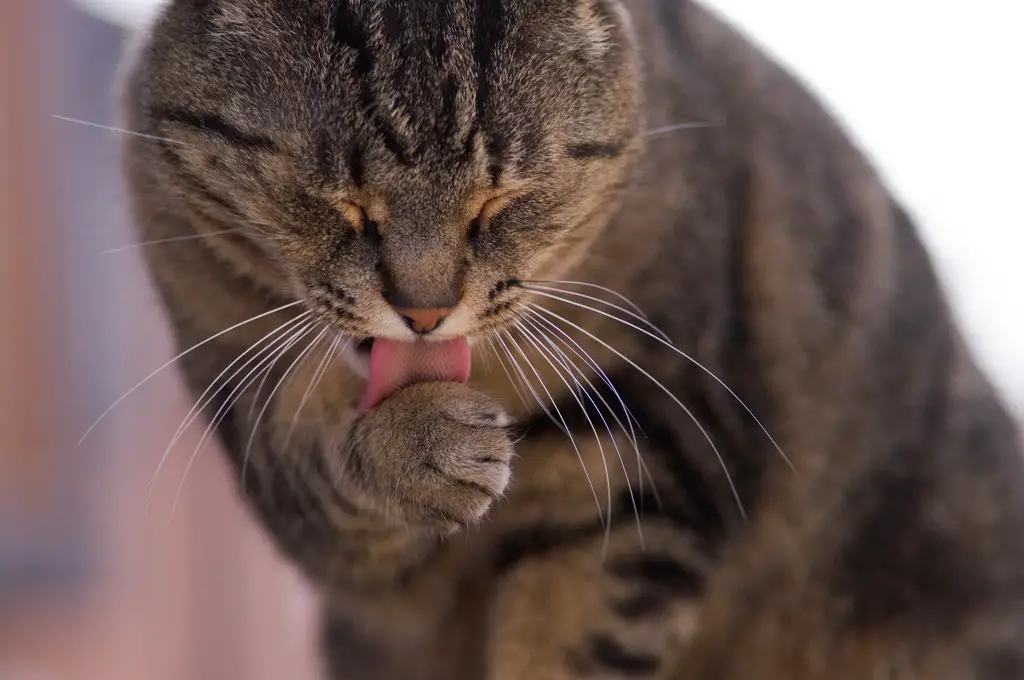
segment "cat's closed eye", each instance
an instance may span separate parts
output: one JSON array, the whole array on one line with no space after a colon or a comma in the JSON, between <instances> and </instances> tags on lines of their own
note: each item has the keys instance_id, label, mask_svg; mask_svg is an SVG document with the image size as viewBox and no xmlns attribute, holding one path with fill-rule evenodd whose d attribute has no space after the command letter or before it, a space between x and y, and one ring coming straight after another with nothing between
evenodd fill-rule
<instances>
[{"instance_id":1,"label":"cat's closed eye","mask_svg":"<svg viewBox=\"0 0 1024 680\"><path fill-rule=\"evenodd\" d=\"M363 232L367 224L370 220L364 208L356 203L345 200L339 200L335 203L344 220L355 229L360 232Z\"/></svg>"},{"instance_id":2,"label":"cat's closed eye","mask_svg":"<svg viewBox=\"0 0 1024 680\"><path fill-rule=\"evenodd\" d=\"M469 227L469 237L471 241L479 237L481 233L489 227L492 221L516 199L526 194L524 189L506 189L502 190L493 190L483 193L470 202L468 212L473 215Z\"/></svg>"}]
</instances>

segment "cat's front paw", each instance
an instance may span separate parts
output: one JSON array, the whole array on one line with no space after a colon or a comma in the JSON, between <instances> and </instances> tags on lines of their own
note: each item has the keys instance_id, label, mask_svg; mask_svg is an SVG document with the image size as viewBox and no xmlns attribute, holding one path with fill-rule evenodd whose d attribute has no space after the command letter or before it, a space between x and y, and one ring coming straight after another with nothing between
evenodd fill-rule
<instances>
[{"instance_id":1,"label":"cat's front paw","mask_svg":"<svg viewBox=\"0 0 1024 680\"><path fill-rule=\"evenodd\" d=\"M397 392L360 418L353 434L356 480L370 503L390 520L414 525L429 526L446 532L480 520L494 501L502 496L510 480L513 449L508 430L512 420L492 398L466 385L452 382L431 382L412 385Z\"/></svg>"}]
</instances>

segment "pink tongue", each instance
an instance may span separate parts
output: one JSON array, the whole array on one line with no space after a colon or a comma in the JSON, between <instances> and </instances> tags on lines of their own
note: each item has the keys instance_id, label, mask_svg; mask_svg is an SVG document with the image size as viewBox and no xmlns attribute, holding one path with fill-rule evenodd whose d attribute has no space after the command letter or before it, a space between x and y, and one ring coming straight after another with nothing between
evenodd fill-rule
<instances>
[{"instance_id":1,"label":"pink tongue","mask_svg":"<svg viewBox=\"0 0 1024 680\"><path fill-rule=\"evenodd\" d=\"M360 412L372 409L389 396L401 388L420 382L441 381L465 382L470 378L471 358L468 344L463 337L441 342L400 342L384 339L375 339L371 350L369 376L360 405Z\"/></svg>"}]
</instances>

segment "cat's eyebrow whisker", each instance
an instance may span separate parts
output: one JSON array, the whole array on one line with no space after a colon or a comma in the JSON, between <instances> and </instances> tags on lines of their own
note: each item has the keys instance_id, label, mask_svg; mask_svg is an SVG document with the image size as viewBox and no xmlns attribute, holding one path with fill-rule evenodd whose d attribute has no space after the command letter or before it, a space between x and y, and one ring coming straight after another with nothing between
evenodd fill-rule
<instances>
[{"instance_id":1,"label":"cat's eyebrow whisker","mask_svg":"<svg viewBox=\"0 0 1024 680\"><path fill-rule=\"evenodd\" d=\"M108 125L92 122L51 113L50 116L58 120L117 133L157 141L183 146L187 145L183 141L165 137L130 130Z\"/></svg>"},{"instance_id":2,"label":"cat's eyebrow whisker","mask_svg":"<svg viewBox=\"0 0 1024 680\"><path fill-rule=\"evenodd\" d=\"M186 479L190 469L200 453L213 436L220 424L254 380L249 378L260 368L258 366L241 382L228 397L214 416L210 421L195 448L184 471L171 508L172 515L181 494ZM317 322L311 322L301 331L298 339L291 341L273 355L266 370L270 371L295 343L308 336L317 326ZM307 346L306 351L315 344L316 339ZM319 339L326 330L316 337Z\"/></svg>"},{"instance_id":3,"label":"cat's eyebrow whisker","mask_svg":"<svg viewBox=\"0 0 1024 680\"><path fill-rule=\"evenodd\" d=\"M796 471L794 464L757 416L753 412L743 399L716 374L695 358L664 339L647 330L628 321L607 312L561 296L542 291L533 290L534 294L551 299L596 313L640 332L658 342L688 361L710 377L729 393L732 398L741 406L754 421L792 471ZM541 307L546 312L550 311Z\"/></svg>"},{"instance_id":4,"label":"cat's eyebrow whisker","mask_svg":"<svg viewBox=\"0 0 1024 680\"><path fill-rule=\"evenodd\" d=\"M709 444L717 459L736 502L742 518L746 521L748 517L736 486L721 454L706 429L687 406L673 393L651 374L621 352L582 327L568 319L532 302L525 305L517 302L518 306L531 308L556 319L581 332L619 357L647 378L665 394L686 414Z\"/></svg>"},{"instance_id":5,"label":"cat's eyebrow whisker","mask_svg":"<svg viewBox=\"0 0 1024 680\"><path fill-rule=\"evenodd\" d=\"M101 255L113 254L146 247L157 245L202 239L247 231L244 227L222 230L201 234L195 234L158 239L149 241L130 244L109 249L100 252Z\"/></svg>"},{"instance_id":6,"label":"cat's eyebrow whisker","mask_svg":"<svg viewBox=\"0 0 1024 680\"><path fill-rule=\"evenodd\" d=\"M695 121L696 122L685 122L658 127L644 132L641 136L647 138L676 131L680 130L706 128L711 127L711 123Z\"/></svg>"},{"instance_id":7,"label":"cat's eyebrow whisker","mask_svg":"<svg viewBox=\"0 0 1024 680\"><path fill-rule=\"evenodd\" d=\"M592 396L579 380L569 365L558 356L558 348L538 325L532 324L536 334L521 323L516 327L529 341L537 351L549 364L572 395L593 432L601 457L606 480L608 511L608 521L605 527L605 536L602 552L602 558L606 555L611 530L612 510L612 492L611 477L600 435L583 402L563 375L562 370L566 372L578 390L588 401L594 409L606 429L625 476L628 488L629 477L615 436L610 425ZM640 515L630 489L630 495L633 500L633 507L641 544L643 544L643 533ZM583 376L592 391L594 386ZM528 322L524 317L521 321Z\"/></svg>"},{"instance_id":8,"label":"cat's eyebrow whisker","mask_svg":"<svg viewBox=\"0 0 1024 680\"><path fill-rule=\"evenodd\" d=\"M525 375L522 368L502 338L504 335L511 343L516 344L511 335L505 330L495 336L499 343L505 351L542 409L547 415L561 430L569 439L572 446L583 469L584 475L591 489L602 525L608 527L596 489L574 437L565 419L562 415L554 399L537 370L518 346L519 352L537 378L541 386L551 403L551 407L557 415L557 421Z\"/></svg>"},{"instance_id":9,"label":"cat's eyebrow whisker","mask_svg":"<svg viewBox=\"0 0 1024 680\"><path fill-rule=\"evenodd\" d=\"M163 364L153 371L122 395L103 411L78 440L77 445L81 445L85 440L106 416L144 384L164 370L188 354L226 334L248 324L276 313L302 304L302 301L296 301L264 312L237 323L191 346Z\"/></svg>"},{"instance_id":10,"label":"cat's eyebrow whisker","mask_svg":"<svg viewBox=\"0 0 1024 680\"><path fill-rule=\"evenodd\" d=\"M663 341L671 344L671 338L659 328L647 319L644 315L635 313L623 307L597 297L574 291L568 291L548 286L544 286L533 284L523 284L522 288L527 291L535 292L542 291L556 293L584 299L600 303L625 314L643 323L657 333Z\"/></svg>"},{"instance_id":11,"label":"cat's eyebrow whisker","mask_svg":"<svg viewBox=\"0 0 1024 680\"><path fill-rule=\"evenodd\" d=\"M576 356L602 377L605 383L613 393L621 406L626 421L625 425L615 411L574 360L545 333L545 338L553 348L586 383L590 391L604 406L634 450L636 458L640 492L643 493L643 476L647 476L651 483L652 491L659 508L664 508L653 478L640 453L638 442L631 419L635 419L616 389L601 369L578 343L562 329L546 318L530 310L526 310L520 317L539 332L544 332L538 323L542 323L548 328L568 339L578 350L573 347L564 339L559 338L561 345L573 352ZM634 510L637 511L635 500L633 498ZM623 470L627 475L628 483L628 474L623 466ZM624 464L620 454L620 463Z\"/></svg>"},{"instance_id":12,"label":"cat's eyebrow whisker","mask_svg":"<svg viewBox=\"0 0 1024 680\"><path fill-rule=\"evenodd\" d=\"M286 321L256 341L234 359L214 378L203 392L196 400L179 425L162 455L150 480L147 501L148 508L158 478L172 450L190 426L210 404L218 393L248 367L265 355L277 351L275 345L287 343L287 339L281 340L306 320L307 327L313 323L307 320L311 313L306 311ZM222 383L225 375L244 358L246 360ZM252 356L246 357L255 351Z\"/></svg>"}]
</instances>

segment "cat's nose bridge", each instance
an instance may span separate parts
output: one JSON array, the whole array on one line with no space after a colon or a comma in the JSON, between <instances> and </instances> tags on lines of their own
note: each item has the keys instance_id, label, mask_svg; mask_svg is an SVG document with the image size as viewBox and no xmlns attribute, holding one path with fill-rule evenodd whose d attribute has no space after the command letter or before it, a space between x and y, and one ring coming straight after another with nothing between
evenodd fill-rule
<instances>
[{"instance_id":1,"label":"cat's nose bridge","mask_svg":"<svg viewBox=\"0 0 1024 680\"><path fill-rule=\"evenodd\" d=\"M457 305L462 297L465 277L465 264L461 253L442 248L404 247L398 256L384 256L380 269L382 294L387 303L406 319L413 319L411 327L432 329Z\"/></svg>"}]
</instances>

